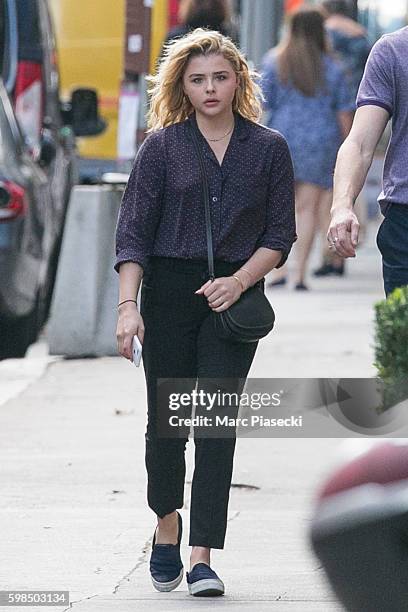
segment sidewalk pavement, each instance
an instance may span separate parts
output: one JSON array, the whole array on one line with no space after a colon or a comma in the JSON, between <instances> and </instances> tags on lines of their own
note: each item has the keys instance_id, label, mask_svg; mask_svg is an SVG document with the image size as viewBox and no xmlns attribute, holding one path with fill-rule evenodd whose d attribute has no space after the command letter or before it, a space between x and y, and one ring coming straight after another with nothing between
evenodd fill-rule
<instances>
[{"instance_id":1,"label":"sidewalk pavement","mask_svg":"<svg viewBox=\"0 0 408 612\"><path fill-rule=\"evenodd\" d=\"M309 549L307 537L315 488L337 458L340 439L238 439L225 550L212 552L212 564L227 585L224 598L193 600L188 594L185 581L173 592L161 595L152 588L147 568L155 520L145 501L146 482L144 464L145 398L143 371L119 357L73 360L47 357L45 341L32 347L26 359L0 362L0 449L2 492L0 504L2 562L0 571L2 590L70 590L71 608L79 612L141 612L145 610L176 611L197 607L205 611L232 605L235 609L246 610L254 603L259 611L294 612L332 612L342 610L327 586L318 562ZM251 372L251 377L361 377L374 375L372 343L373 302L383 298L379 256L375 248L372 223L369 238L355 260L348 262L346 278L312 279L310 293L277 288L268 292L277 314L276 330L261 344ZM188 467L184 509L183 560L188 563L188 520L194 444L190 441L186 455ZM339 437L349 437L346 429Z\"/></svg>"}]
</instances>

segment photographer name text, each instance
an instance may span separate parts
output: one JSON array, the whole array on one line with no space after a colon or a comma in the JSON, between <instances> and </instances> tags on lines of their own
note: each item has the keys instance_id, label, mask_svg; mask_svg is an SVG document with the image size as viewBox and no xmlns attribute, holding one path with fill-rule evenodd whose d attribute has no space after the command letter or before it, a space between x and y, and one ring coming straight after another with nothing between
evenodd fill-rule
<instances>
[{"instance_id":1,"label":"photographer name text","mask_svg":"<svg viewBox=\"0 0 408 612\"><path fill-rule=\"evenodd\" d=\"M302 416L294 416L283 418L269 418L258 415L252 415L249 417L239 417L233 418L226 416L218 416L213 417L205 416L198 416L190 418L183 418L173 414L169 419L169 424L173 427L229 427L233 428L240 427L302 427Z\"/></svg>"}]
</instances>

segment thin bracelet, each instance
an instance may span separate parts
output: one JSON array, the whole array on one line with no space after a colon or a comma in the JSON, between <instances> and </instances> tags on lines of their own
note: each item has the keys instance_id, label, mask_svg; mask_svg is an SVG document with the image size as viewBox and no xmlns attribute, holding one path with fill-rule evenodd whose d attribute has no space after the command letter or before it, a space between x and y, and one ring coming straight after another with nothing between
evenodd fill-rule
<instances>
[{"instance_id":1,"label":"thin bracelet","mask_svg":"<svg viewBox=\"0 0 408 612\"><path fill-rule=\"evenodd\" d=\"M249 276L252 283L253 280L253 277L251 273L244 267L242 267L237 271L243 270L241 271L245 271Z\"/></svg>"},{"instance_id":2,"label":"thin bracelet","mask_svg":"<svg viewBox=\"0 0 408 612\"><path fill-rule=\"evenodd\" d=\"M125 300L124 300L117 305L117 307L118 307L127 302L135 302L133 303L137 304L137 300L131 299L127 299Z\"/></svg>"},{"instance_id":3,"label":"thin bracelet","mask_svg":"<svg viewBox=\"0 0 408 612\"><path fill-rule=\"evenodd\" d=\"M244 286L242 282L239 278L239 277L234 274L231 276L236 280L237 280L240 285L242 289L242 292L246 291L245 290Z\"/></svg>"}]
</instances>

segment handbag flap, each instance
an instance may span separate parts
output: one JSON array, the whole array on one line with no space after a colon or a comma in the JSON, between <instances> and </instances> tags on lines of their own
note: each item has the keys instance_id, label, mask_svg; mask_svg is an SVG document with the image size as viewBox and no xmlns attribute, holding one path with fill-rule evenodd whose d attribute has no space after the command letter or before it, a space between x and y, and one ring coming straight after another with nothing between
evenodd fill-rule
<instances>
[{"instance_id":1,"label":"handbag flap","mask_svg":"<svg viewBox=\"0 0 408 612\"><path fill-rule=\"evenodd\" d=\"M256 286L249 289L242 294L239 300L230 306L227 310L222 313L228 317L234 325L244 329L257 329L272 328L274 323L275 317L273 309L268 300L259 286ZM251 322L249 326L247 322Z\"/></svg>"}]
</instances>

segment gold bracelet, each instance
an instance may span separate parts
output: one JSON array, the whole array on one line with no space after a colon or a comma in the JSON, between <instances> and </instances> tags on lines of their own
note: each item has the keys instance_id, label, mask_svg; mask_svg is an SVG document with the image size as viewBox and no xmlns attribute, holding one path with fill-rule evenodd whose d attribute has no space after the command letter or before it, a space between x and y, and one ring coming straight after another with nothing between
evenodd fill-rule
<instances>
[{"instance_id":1,"label":"gold bracelet","mask_svg":"<svg viewBox=\"0 0 408 612\"><path fill-rule=\"evenodd\" d=\"M245 290L244 286L243 284L241 280L242 279L238 279L240 278L234 274L231 276L236 280L237 280L241 287L243 293Z\"/></svg>"},{"instance_id":2,"label":"gold bracelet","mask_svg":"<svg viewBox=\"0 0 408 612\"><path fill-rule=\"evenodd\" d=\"M253 282L253 277L251 273L244 267L242 267L237 271L241 271L241 270L246 272L249 276L250 277L250 281Z\"/></svg>"}]
</instances>

